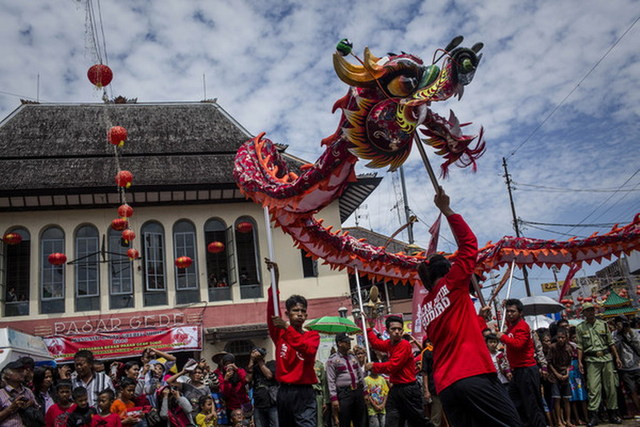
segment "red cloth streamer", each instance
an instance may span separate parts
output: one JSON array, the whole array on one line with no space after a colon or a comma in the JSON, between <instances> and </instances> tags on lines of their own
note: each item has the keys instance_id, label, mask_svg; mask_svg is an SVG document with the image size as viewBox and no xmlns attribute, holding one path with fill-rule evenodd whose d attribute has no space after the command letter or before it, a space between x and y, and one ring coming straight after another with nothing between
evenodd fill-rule
<instances>
[{"instance_id":1,"label":"red cloth streamer","mask_svg":"<svg viewBox=\"0 0 640 427\"><path fill-rule=\"evenodd\" d=\"M575 264L571 264L567 275L563 284L563 286L560 293L559 300L560 300L567 294L569 289L570 289L571 283L572 280L575 274L579 271L581 267L580 263L573 263Z\"/></svg>"},{"instance_id":2,"label":"red cloth streamer","mask_svg":"<svg viewBox=\"0 0 640 427\"><path fill-rule=\"evenodd\" d=\"M431 235L431 238L427 252L427 257L435 253L436 253L439 237L440 228L442 213L440 213L438 217L431 227L428 230Z\"/></svg>"}]
</instances>

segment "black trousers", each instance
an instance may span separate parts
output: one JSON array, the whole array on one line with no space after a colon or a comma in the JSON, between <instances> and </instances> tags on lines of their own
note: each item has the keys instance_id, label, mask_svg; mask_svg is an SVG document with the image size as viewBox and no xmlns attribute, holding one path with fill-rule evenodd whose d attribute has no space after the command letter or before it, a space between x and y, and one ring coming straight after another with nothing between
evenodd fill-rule
<instances>
[{"instance_id":1,"label":"black trousers","mask_svg":"<svg viewBox=\"0 0 640 427\"><path fill-rule=\"evenodd\" d=\"M513 369L513 377L509 387L509 394L525 426L534 427L545 427L546 423L542 400L540 377L539 371L537 366L532 366Z\"/></svg>"},{"instance_id":2,"label":"black trousers","mask_svg":"<svg viewBox=\"0 0 640 427\"><path fill-rule=\"evenodd\" d=\"M428 419L424 416L423 399L423 394L420 385L416 382L408 384L393 384L390 390L386 406L386 416L385 427L404 427L406 421L410 427L420 427L432 425Z\"/></svg>"},{"instance_id":3,"label":"black trousers","mask_svg":"<svg viewBox=\"0 0 640 427\"><path fill-rule=\"evenodd\" d=\"M445 388L439 395L446 415L451 426L460 427L476 426L481 427L513 427L522 425L517 412L504 387L499 381L496 374L483 374L462 379Z\"/></svg>"},{"instance_id":4,"label":"black trousers","mask_svg":"<svg viewBox=\"0 0 640 427\"><path fill-rule=\"evenodd\" d=\"M277 398L278 420L279 427L317 427L317 413L316 394L311 385L303 385L287 384L281 383L278 390Z\"/></svg>"},{"instance_id":5,"label":"black trousers","mask_svg":"<svg viewBox=\"0 0 640 427\"><path fill-rule=\"evenodd\" d=\"M367 425L365 415L366 417L366 408L364 398L364 391L362 387L356 389L352 389L349 387L341 387L337 389L337 394L339 405L339 421L340 427L349 427L352 422L354 427L363 427Z\"/></svg>"}]
</instances>

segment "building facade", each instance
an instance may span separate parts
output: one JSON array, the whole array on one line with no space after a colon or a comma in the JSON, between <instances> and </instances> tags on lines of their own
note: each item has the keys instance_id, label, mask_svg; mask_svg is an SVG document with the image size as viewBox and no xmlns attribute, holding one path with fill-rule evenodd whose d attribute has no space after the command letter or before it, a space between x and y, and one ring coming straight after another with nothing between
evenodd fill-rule
<instances>
[{"instance_id":1,"label":"building facade","mask_svg":"<svg viewBox=\"0 0 640 427\"><path fill-rule=\"evenodd\" d=\"M203 340L201 356L208 358L221 349L247 355L253 344L271 348L266 329L266 294L271 282L263 260L268 252L263 208L243 198L231 177L236 149L251 136L215 102L144 104L122 102L102 104L23 104L0 124L0 144L4 153L0 160L0 232L21 235L20 243L0 244L0 294L5 298L0 308L0 326L48 337L71 337L85 334L108 333L115 336L122 331L177 328L188 324L198 330ZM316 262L294 247L291 239L277 228L273 230L275 254L281 270L281 297L298 292L310 299L309 316L335 315L349 295L349 277ZM380 179L368 176L352 184L341 198L321 212L326 223L338 227L377 185ZM137 237L127 244L110 223L118 217L117 208L125 202L135 210L128 224ZM115 124L127 128L130 138L119 150L106 141L106 130ZM130 170L134 176L133 186L123 193L117 189L113 179L118 170ZM68 262L57 266L48 261L52 253L65 253ZM194 263L188 268L176 268L175 259L188 255ZM281 151L294 169L304 162ZM131 261L126 252L135 247L141 258Z\"/></svg>"}]
</instances>

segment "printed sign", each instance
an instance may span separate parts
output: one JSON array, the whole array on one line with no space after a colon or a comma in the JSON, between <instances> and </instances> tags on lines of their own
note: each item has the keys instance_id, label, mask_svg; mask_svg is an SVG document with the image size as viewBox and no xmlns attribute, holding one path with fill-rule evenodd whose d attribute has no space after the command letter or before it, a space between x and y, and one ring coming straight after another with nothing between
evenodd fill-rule
<instances>
[{"instance_id":1,"label":"printed sign","mask_svg":"<svg viewBox=\"0 0 640 427\"><path fill-rule=\"evenodd\" d=\"M185 326L170 328L155 328L110 332L90 334L81 334L66 336L51 336L43 339L49 351L58 362L71 361L75 353L80 350L91 350L97 359L109 359L139 356L144 348L149 346L165 352L192 350L202 350L202 332L199 326Z\"/></svg>"}]
</instances>

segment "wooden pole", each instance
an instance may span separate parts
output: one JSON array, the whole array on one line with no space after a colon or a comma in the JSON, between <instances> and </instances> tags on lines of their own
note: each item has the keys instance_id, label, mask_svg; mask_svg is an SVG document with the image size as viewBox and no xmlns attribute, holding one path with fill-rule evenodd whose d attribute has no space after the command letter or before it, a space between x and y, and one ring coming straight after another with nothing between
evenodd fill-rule
<instances>
[{"instance_id":1,"label":"wooden pole","mask_svg":"<svg viewBox=\"0 0 640 427\"><path fill-rule=\"evenodd\" d=\"M274 252L270 216L270 214L267 206L264 206L264 212L265 226L269 256L269 259L275 263L275 256ZM274 313L276 316L280 316L279 307L278 291L276 285L275 270L272 268L270 271L271 276L272 290L272 299L274 307Z\"/></svg>"},{"instance_id":2,"label":"wooden pole","mask_svg":"<svg viewBox=\"0 0 640 427\"><path fill-rule=\"evenodd\" d=\"M436 176L431 166L425 150L422 144L422 142L416 134L414 134L414 138L419 152L432 184L436 193L437 193L439 188L439 184ZM482 306L486 305L484 298L481 292L481 289L474 275L473 274L471 279L473 286L479 301Z\"/></svg>"}]
</instances>

